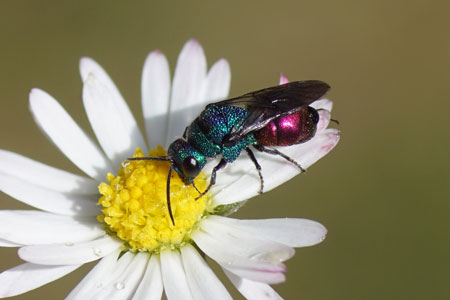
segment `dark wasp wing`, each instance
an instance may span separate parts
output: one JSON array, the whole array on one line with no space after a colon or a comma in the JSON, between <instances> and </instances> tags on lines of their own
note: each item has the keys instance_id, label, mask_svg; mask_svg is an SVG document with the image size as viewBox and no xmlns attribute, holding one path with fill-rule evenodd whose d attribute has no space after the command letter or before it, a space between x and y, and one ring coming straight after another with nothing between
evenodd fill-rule
<instances>
[{"instance_id":1,"label":"dark wasp wing","mask_svg":"<svg viewBox=\"0 0 450 300\"><path fill-rule=\"evenodd\" d=\"M238 126L232 129L223 142L225 144L232 144L248 134L264 127L272 120L278 117L292 113L320 98L329 90L330 86L324 82L316 80L311 80L307 81L298 81L272 87L248 93L239 97L229 99L211 104L209 105L226 106L235 106L243 108L248 112L246 119Z\"/></svg>"}]
</instances>

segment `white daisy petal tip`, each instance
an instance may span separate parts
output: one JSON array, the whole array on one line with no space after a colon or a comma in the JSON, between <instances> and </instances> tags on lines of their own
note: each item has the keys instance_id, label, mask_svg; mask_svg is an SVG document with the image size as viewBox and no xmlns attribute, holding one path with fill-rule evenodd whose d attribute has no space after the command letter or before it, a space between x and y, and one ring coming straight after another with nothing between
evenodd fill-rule
<instances>
[{"instance_id":1,"label":"white daisy petal tip","mask_svg":"<svg viewBox=\"0 0 450 300\"><path fill-rule=\"evenodd\" d=\"M209 72L210 73L216 72L216 80L220 80L221 81L223 85L227 86L226 91L226 95L224 95L224 97L228 95L229 86L230 86L231 75L231 71L229 63L225 58L220 58L219 60L214 63ZM213 85L213 87L218 87L215 85Z\"/></svg>"},{"instance_id":2,"label":"white daisy petal tip","mask_svg":"<svg viewBox=\"0 0 450 300\"><path fill-rule=\"evenodd\" d=\"M163 52L157 49L158 50L151 51L147 56L144 63L144 69L148 68L148 63L149 65L152 61L153 60L159 60L163 58L165 59L165 56Z\"/></svg>"},{"instance_id":3,"label":"white daisy petal tip","mask_svg":"<svg viewBox=\"0 0 450 300\"><path fill-rule=\"evenodd\" d=\"M29 97L29 109L32 113L36 123L37 120L34 114L35 107L39 102L43 101L43 97L45 97L49 96L47 93L42 90L38 88L33 88L30 90Z\"/></svg>"},{"instance_id":4,"label":"white daisy petal tip","mask_svg":"<svg viewBox=\"0 0 450 300\"><path fill-rule=\"evenodd\" d=\"M89 71L86 70L88 70L87 65L88 65L93 62L93 61L94 60L89 57L81 57L79 61L79 70L81 77L82 81L84 82L88 76Z\"/></svg>"},{"instance_id":5,"label":"white daisy petal tip","mask_svg":"<svg viewBox=\"0 0 450 300\"><path fill-rule=\"evenodd\" d=\"M285 84L290 82L289 81L288 78L281 73L280 72L280 76L279 85Z\"/></svg>"},{"instance_id":6,"label":"white daisy petal tip","mask_svg":"<svg viewBox=\"0 0 450 300\"><path fill-rule=\"evenodd\" d=\"M83 82L87 80L89 76L89 74L94 72L94 70L102 69L100 65L93 59L89 57L82 57L79 62L79 69L81 77L81 78Z\"/></svg>"},{"instance_id":7,"label":"white daisy petal tip","mask_svg":"<svg viewBox=\"0 0 450 300\"><path fill-rule=\"evenodd\" d=\"M204 98L205 105L207 103L214 102L225 99L229 93L231 78L231 73L229 65L227 60L223 59L219 59L211 68L208 73L204 81L203 86L203 92L201 97Z\"/></svg>"},{"instance_id":8,"label":"white daisy petal tip","mask_svg":"<svg viewBox=\"0 0 450 300\"><path fill-rule=\"evenodd\" d=\"M201 45L197 39L193 38L191 38L191 39L187 41L183 47L182 51L181 51L179 59L186 55L188 56L197 57L197 59L206 59L202 45Z\"/></svg>"},{"instance_id":9,"label":"white daisy petal tip","mask_svg":"<svg viewBox=\"0 0 450 300\"><path fill-rule=\"evenodd\" d=\"M325 231L320 237L317 243L316 244L322 243L326 238L328 233L328 231L324 226L324 231Z\"/></svg>"},{"instance_id":10,"label":"white daisy petal tip","mask_svg":"<svg viewBox=\"0 0 450 300\"><path fill-rule=\"evenodd\" d=\"M30 100L35 97L35 95L39 93L41 90L38 88L33 88L30 90L29 97Z\"/></svg>"},{"instance_id":11,"label":"white daisy petal tip","mask_svg":"<svg viewBox=\"0 0 450 300\"><path fill-rule=\"evenodd\" d=\"M152 51L151 50L150 54L157 55L164 55L161 50L157 49Z\"/></svg>"},{"instance_id":12,"label":"white daisy petal tip","mask_svg":"<svg viewBox=\"0 0 450 300\"><path fill-rule=\"evenodd\" d=\"M301 236L302 236L299 240L301 247L305 247L312 246L322 243L326 238L328 233L328 229L322 224L321 223L310 220L302 220L303 222L307 221L307 223L302 225L302 229Z\"/></svg>"},{"instance_id":13,"label":"white daisy petal tip","mask_svg":"<svg viewBox=\"0 0 450 300\"><path fill-rule=\"evenodd\" d=\"M205 56L204 51L202 46L197 39L193 38L190 38L184 45L180 54L179 59L185 57L185 56L200 57L204 58Z\"/></svg>"},{"instance_id":14,"label":"white daisy petal tip","mask_svg":"<svg viewBox=\"0 0 450 300\"><path fill-rule=\"evenodd\" d=\"M158 60L162 57L164 57L164 55L161 51L157 50L150 52L147 56L144 62L144 65L143 70L145 70L149 68L149 64L150 66L153 62L153 60Z\"/></svg>"},{"instance_id":15,"label":"white daisy petal tip","mask_svg":"<svg viewBox=\"0 0 450 300\"><path fill-rule=\"evenodd\" d=\"M191 38L184 44L187 45L194 47L198 47L202 48L201 44L198 40L197 38L193 38L193 37Z\"/></svg>"},{"instance_id":16,"label":"white daisy petal tip","mask_svg":"<svg viewBox=\"0 0 450 300\"><path fill-rule=\"evenodd\" d=\"M328 141L322 145L321 144L320 150L323 156L330 152L338 143L340 139L340 131L336 129L331 132L327 134L327 139Z\"/></svg>"},{"instance_id":17,"label":"white daisy petal tip","mask_svg":"<svg viewBox=\"0 0 450 300\"><path fill-rule=\"evenodd\" d=\"M45 266L28 263L25 263L4 271L0 275L0 298L3 298L15 296L22 294L40 287L46 284L56 280L70 273L82 265Z\"/></svg>"},{"instance_id":18,"label":"white daisy petal tip","mask_svg":"<svg viewBox=\"0 0 450 300\"><path fill-rule=\"evenodd\" d=\"M41 89L37 88L32 88L30 91L29 95L29 99L30 105L31 106L36 104L36 102L48 101L49 97L53 99L53 97L45 91Z\"/></svg>"},{"instance_id":19,"label":"white daisy petal tip","mask_svg":"<svg viewBox=\"0 0 450 300\"><path fill-rule=\"evenodd\" d=\"M225 58L221 58L212 66L215 66L223 70L227 73L231 73L230 65L229 64L228 60Z\"/></svg>"}]
</instances>

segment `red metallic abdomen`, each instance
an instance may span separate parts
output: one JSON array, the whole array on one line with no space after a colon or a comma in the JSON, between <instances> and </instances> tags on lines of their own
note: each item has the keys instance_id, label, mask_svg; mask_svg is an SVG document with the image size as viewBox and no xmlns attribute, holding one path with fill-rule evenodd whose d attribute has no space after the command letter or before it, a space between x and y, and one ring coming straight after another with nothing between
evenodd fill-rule
<instances>
[{"instance_id":1,"label":"red metallic abdomen","mask_svg":"<svg viewBox=\"0 0 450 300\"><path fill-rule=\"evenodd\" d=\"M305 142L313 137L316 131L316 127L318 120L318 115L316 110L310 107L305 107L293 113L274 119L264 127L254 133L255 136L259 144L265 146L289 146L291 145Z\"/></svg>"}]
</instances>

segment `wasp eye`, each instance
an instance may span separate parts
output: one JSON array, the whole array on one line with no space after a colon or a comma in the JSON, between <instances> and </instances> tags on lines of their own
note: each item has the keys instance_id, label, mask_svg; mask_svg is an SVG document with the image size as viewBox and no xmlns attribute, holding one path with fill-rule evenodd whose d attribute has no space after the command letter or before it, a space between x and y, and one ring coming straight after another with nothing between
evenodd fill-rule
<instances>
[{"instance_id":1,"label":"wasp eye","mask_svg":"<svg viewBox=\"0 0 450 300\"><path fill-rule=\"evenodd\" d=\"M183 174L187 177L194 178L197 176L200 171L200 169L197 161L194 157L190 156L183 160L182 166L183 170Z\"/></svg>"}]
</instances>

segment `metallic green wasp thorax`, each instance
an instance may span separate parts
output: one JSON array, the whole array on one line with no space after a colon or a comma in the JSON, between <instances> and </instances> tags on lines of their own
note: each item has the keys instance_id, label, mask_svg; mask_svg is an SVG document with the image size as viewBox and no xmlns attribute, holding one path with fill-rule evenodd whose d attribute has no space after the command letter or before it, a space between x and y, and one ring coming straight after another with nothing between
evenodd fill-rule
<instances>
[{"instance_id":1,"label":"metallic green wasp thorax","mask_svg":"<svg viewBox=\"0 0 450 300\"><path fill-rule=\"evenodd\" d=\"M228 162L232 162L237 159L240 153L251 144L256 144L253 134L249 134L229 147L223 144L224 139L233 129L238 127L244 121L247 116L247 111L241 108L233 106L221 106L209 105L200 115L187 129L186 134L187 141L198 150L207 157L213 158L219 154Z\"/></svg>"}]
</instances>

